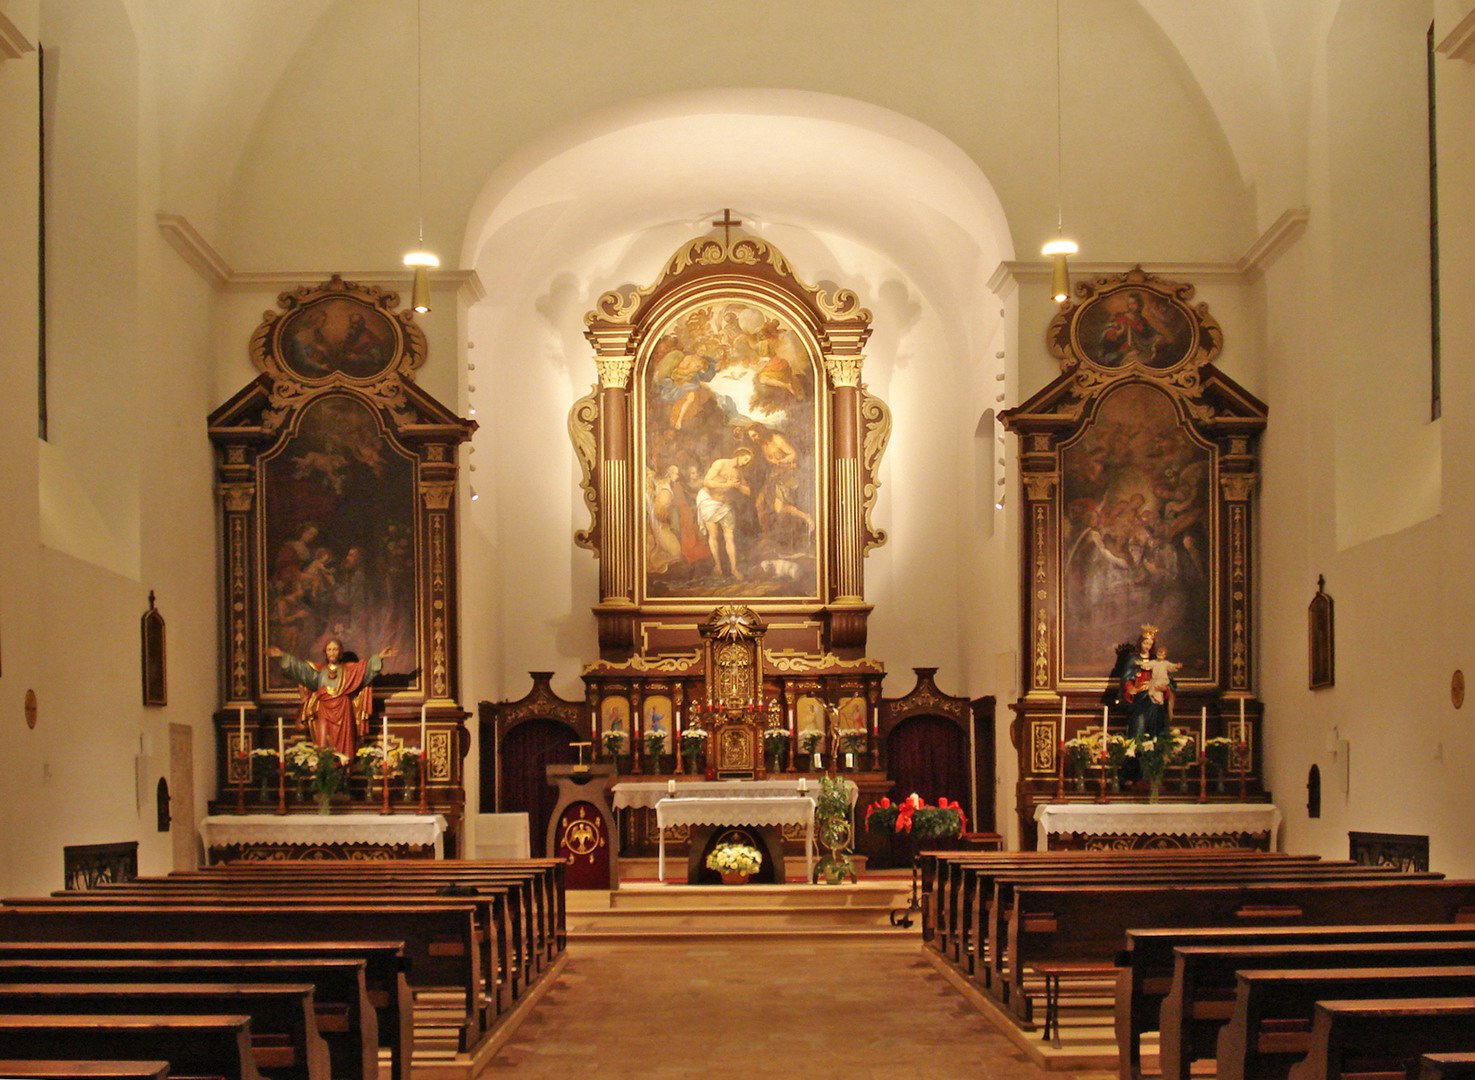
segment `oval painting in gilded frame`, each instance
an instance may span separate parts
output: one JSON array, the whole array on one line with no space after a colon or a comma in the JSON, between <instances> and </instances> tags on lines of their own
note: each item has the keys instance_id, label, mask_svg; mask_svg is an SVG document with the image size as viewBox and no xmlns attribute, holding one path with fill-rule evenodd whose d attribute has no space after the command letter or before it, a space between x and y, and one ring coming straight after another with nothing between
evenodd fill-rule
<instances>
[{"instance_id":1,"label":"oval painting in gilded frame","mask_svg":"<svg viewBox=\"0 0 1475 1080\"><path fill-rule=\"evenodd\" d=\"M325 380L336 374L352 380L370 380L378 377L396 364L400 348L399 333L392 320L379 310L352 297L330 296L305 305L282 320L279 326L276 341L277 354L284 368L299 379L308 382Z\"/></svg>"},{"instance_id":2,"label":"oval painting in gilded frame","mask_svg":"<svg viewBox=\"0 0 1475 1080\"><path fill-rule=\"evenodd\" d=\"M1171 298L1151 289L1130 285L1099 294L1086 302L1072 325L1074 352L1100 367L1110 369L1123 368L1136 364L1161 371L1174 367L1195 353L1198 332L1190 314Z\"/></svg>"},{"instance_id":3,"label":"oval painting in gilded frame","mask_svg":"<svg viewBox=\"0 0 1475 1080\"><path fill-rule=\"evenodd\" d=\"M644 356L641 377L642 514L640 544L645 598L780 600L816 598L819 594L821 476L817 466L821 413L816 398L816 364L806 338L779 313L744 299L720 299L681 309L661 324Z\"/></svg>"}]
</instances>

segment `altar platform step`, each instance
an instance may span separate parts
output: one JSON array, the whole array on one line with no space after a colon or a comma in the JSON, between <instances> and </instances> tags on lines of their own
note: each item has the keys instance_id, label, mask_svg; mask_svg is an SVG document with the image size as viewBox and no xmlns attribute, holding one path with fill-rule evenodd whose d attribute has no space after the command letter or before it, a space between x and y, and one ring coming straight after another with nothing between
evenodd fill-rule
<instances>
[{"instance_id":1,"label":"altar platform step","mask_svg":"<svg viewBox=\"0 0 1475 1080\"><path fill-rule=\"evenodd\" d=\"M919 918L910 930L891 926L890 912L906 907L910 892L909 882L883 880L833 886L795 884L785 885L700 886L651 883L626 884L616 892L569 892L568 897L568 932L571 943L581 940L630 940L667 941L680 938L885 936L893 939L919 933Z\"/></svg>"}]
</instances>

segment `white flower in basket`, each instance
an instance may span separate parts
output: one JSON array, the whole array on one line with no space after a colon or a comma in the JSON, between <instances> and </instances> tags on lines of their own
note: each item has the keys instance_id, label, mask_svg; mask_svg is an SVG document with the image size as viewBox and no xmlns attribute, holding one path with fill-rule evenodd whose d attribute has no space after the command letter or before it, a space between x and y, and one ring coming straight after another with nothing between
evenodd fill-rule
<instances>
[{"instance_id":1,"label":"white flower in basket","mask_svg":"<svg viewBox=\"0 0 1475 1080\"><path fill-rule=\"evenodd\" d=\"M707 856L706 863L707 868L722 874L738 874L750 876L758 871L762 860L761 853L754 847L744 844L720 844Z\"/></svg>"}]
</instances>

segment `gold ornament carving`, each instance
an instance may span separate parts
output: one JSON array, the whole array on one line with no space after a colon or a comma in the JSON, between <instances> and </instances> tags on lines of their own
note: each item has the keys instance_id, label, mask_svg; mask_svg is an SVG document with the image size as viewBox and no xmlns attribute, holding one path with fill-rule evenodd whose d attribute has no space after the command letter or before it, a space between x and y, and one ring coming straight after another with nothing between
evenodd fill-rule
<instances>
[{"instance_id":1,"label":"gold ornament carving","mask_svg":"<svg viewBox=\"0 0 1475 1080\"><path fill-rule=\"evenodd\" d=\"M1055 722L1051 720L1033 720L1030 725L1031 767L1030 771L1035 774L1050 774L1057 770L1056 752L1058 731Z\"/></svg>"},{"instance_id":2,"label":"gold ornament carving","mask_svg":"<svg viewBox=\"0 0 1475 1080\"><path fill-rule=\"evenodd\" d=\"M860 412L863 433L862 450L863 482L863 526L865 542L862 551L863 555L886 543L888 538L886 532L875 527L872 521L872 514L877 502L880 487L879 466L892 434L892 417L888 406L880 399L869 394L862 385L860 400Z\"/></svg>"},{"instance_id":3,"label":"gold ornament carving","mask_svg":"<svg viewBox=\"0 0 1475 1080\"><path fill-rule=\"evenodd\" d=\"M567 423L569 436L573 444L582 474L580 484L584 502L590 516L590 523L587 529L576 531L574 537L576 545L598 553L599 515L599 498L595 475L598 452L597 426L599 418L598 389L597 384L583 397L576 401L570 410Z\"/></svg>"},{"instance_id":4,"label":"gold ornament carving","mask_svg":"<svg viewBox=\"0 0 1475 1080\"><path fill-rule=\"evenodd\" d=\"M1059 478L1059 473L1038 474L1029 473L1022 475L1022 481L1026 489L1028 500L1035 502L1048 502L1052 497Z\"/></svg>"},{"instance_id":5,"label":"gold ornament carving","mask_svg":"<svg viewBox=\"0 0 1475 1080\"><path fill-rule=\"evenodd\" d=\"M823 360L826 371L833 386L837 388L859 388L864 356L845 356L825 355Z\"/></svg>"},{"instance_id":6,"label":"gold ornament carving","mask_svg":"<svg viewBox=\"0 0 1475 1080\"><path fill-rule=\"evenodd\" d=\"M595 360L598 373L600 387L606 389L628 389L634 365L634 358L626 356L597 356Z\"/></svg>"},{"instance_id":7,"label":"gold ornament carving","mask_svg":"<svg viewBox=\"0 0 1475 1080\"><path fill-rule=\"evenodd\" d=\"M247 513L251 511L255 497L255 484L227 484L220 486L219 491L226 513Z\"/></svg>"},{"instance_id":8,"label":"gold ornament carving","mask_svg":"<svg viewBox=\"0 0 1475 1080\"><path fill-rule=\"evenodd\" d=\"M1257 474L1223 474L1220 479L1225 499L1231 502L1244 502L1248 500L1257 483L1258 478Z\"/></svg>"},{"instance_id":9,"label":"gold ornament carving","mask_svg":"<svg viewBox=\"0 0 1475 1080\"><path fill-rule=\"evenodd\" d=\"M883 662L868 658L852 660L843 660L828 652L818 656L784 652L772 652L764 651L766 666L777 672L788 674L802 674L831 669L849 669L880 672L884 670Z\"/></svg>"},{"instance_id":10,"label":"gold ornament carving","mask_svg":"<svg viewBox=\"0 0 1475 1080\"><path fill-rule=\"evenodd\" d=\"M674 674L689 673L700 664L702 653L701 649L696 649L691 654L661 658L651 658L641 654L636 654L627 660L619 662L599 661L585 665L583 669L583 674L594 674L618 671L651 672Z\"/></svg>"},{"instance_id":11,"label":"gold ornament carving","mask_svg":"<svg viewBox=\"0 0 1475 1080\"><path fill-rule=\"evenodd\" d=\"M450 781L453 775L452 764L452 733L448 731L428 731L427 736L427 755L429 769L427 775L430 781Z\"/></svg>"},{"instance_id":12,"label":"gold ornament carving","mask_svg":"<svg viewBox=\"0 0 1475 1080\"><path fill-rule=\"evenodd\" d=\"M454 483L436 482L422 482L420 486L421 497L427 510L434 511L446 511L450 506L454 495L455 487Z\"/></svg>"}]
</instances>

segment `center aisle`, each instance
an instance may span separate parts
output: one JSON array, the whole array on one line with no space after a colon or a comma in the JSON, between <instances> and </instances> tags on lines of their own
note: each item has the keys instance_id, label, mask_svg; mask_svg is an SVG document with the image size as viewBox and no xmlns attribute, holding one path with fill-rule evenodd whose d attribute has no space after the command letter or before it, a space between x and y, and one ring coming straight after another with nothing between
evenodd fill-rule
<instances>
[{"instance_id":1,"label":"center aisle","mask_svg":"<svg viewBox=\"0 0 1475 1080\"><path fill-rule=\"evenodd\" d=\"M1104 1080L1113 1074L1046 1072L1033 1065L941 979L913 939L903 942L682 942L667 944L570 943L566 969L482 1075L564 1079L588 1076L765 1080L796 1077L856 1080L1045 1080L1068 1080L1072 1075Z\"/></svg>"}]
</instances>

